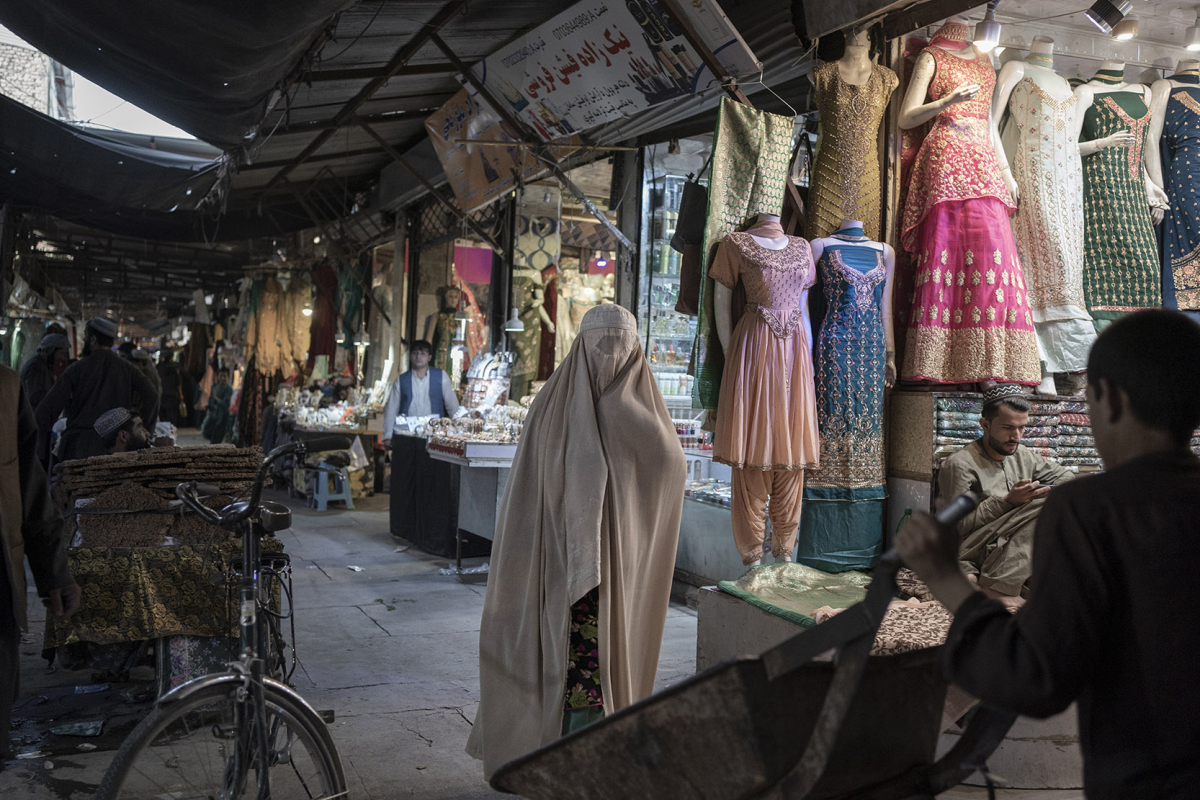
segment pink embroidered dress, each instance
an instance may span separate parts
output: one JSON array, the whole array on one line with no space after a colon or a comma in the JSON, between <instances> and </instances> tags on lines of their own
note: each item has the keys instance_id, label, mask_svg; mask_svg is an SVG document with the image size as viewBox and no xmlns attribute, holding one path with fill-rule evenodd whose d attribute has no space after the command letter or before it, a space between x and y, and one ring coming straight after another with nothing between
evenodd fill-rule
<instances>
[{"instance_id":1,"label":"pink embroidered dress","mask_svg":"<svg viewBox=\"0 0 1200 800\"><path fill-rule=\"evenodd\" d=\"M721 242L709 274L716 281L733 290L740 279L746 294L745 311L734 327L726 356L719 398L714 443L714 460L739 468L767 470L802 470L817 466L820 451L810 339L804 323L801 305L805 290L813 286L817 275L808 241L790 236L788 245L777 251L762 246L748 233L731 233Z\"/></svg>"},{"instance_id":2,"label":"pink embroidered dress","mask_svg":"<svg viewBox=\"0 0 1200 800\"><path fill-rule=\"evenodd\" d=\"M986 56L976 51L974 59L965 59L937 45L925 49L934 59L936 72L927 92L929 100L941 99L966 82L982 87L973 99L953 104L936 116L912 163L902 222L901 243L910 256L913 270L902 378L960 384L988 380L1030 384L1040 383L1040 364L1025 279L1008 217L1016 208L999 171L989 127L990 104L996 76Z\"/></svg>"}]
</instances>

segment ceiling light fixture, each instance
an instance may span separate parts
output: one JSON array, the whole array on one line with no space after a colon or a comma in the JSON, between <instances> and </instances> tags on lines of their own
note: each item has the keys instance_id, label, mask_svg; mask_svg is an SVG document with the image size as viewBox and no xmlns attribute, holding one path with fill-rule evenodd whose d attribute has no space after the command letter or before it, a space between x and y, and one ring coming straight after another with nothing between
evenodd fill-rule
<instances>
[{"instance_id":1,"label":"ceiling light fixture","mask_svg":"<svg viewBox=\"0 0 1200 800\"><path fill-rule=\"evenodd\" d=\"M1119 41L1127 41L1132 39L1138 34L1138 18L1134 15L1129 15L1115 25L1113 29L1113 38Z\"/></svg>"},{"instance_id":2,"label":"ceiling light fixture","mask_svg":"<svg viewBox=\"0 0 1200 800\"><path fill-rule=\"evenodd\" d=\"M1096 0L1086 12L1084 16L1105 34L1112 33L1114 28L1132 8L1132 0Z\"/></svg>"},{"instance_id":3,"label":"ceiling light fixture","mask_svg":"<svg viewBox=\"0 0 1200 800\"><path fill-rule=\"evenodd\" d=\"M1187 50L1195 52L1200 50L1200 14L1199 12L1193 26L1187 28L1185 34L1185 45Z\"/></svg>"},{"instance_id":4,"label":"ceiling light fixture","mask_svg":"<svg viewBox=\"0 0 1200 800\"><path fill-rule=\"evenodd\" d=\"M974 43L982 52L987 53L998 45L1001 31L1001 24L995 20L995 10L999 0L989 0L984 18L976 25Z\"/></svg>"}]
</instances>

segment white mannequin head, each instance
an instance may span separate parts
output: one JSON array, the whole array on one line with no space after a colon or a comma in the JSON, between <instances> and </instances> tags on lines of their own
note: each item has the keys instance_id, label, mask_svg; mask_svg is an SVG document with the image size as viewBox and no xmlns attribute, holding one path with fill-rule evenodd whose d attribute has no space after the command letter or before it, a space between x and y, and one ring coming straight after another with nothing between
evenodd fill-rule
<instances>
[{"instance_id":1,"label":"white mannequin head","mask_svg":"<svg viewBox=\"0 0 1200 800\"><path fill-rule=\"evenodd\" d=\"M1180 59L1176 65L1175 72L1178 73L1200 69L1200 60L1190 59Z\"/></svg>"},{"instance_id":2,"label":"white mannequin head","mask_svg":"<svg viewBox=\"0 0 1200 800\"><path fill-rule=\"evenodd\" d=\"M866 26L849 31L846 35L845 47L848 49L853 48L860 48L869 49L870 44L869 33L869 28Z\"/></svg>"},{"instance_id":3,"label":"white mannequin head","mask_svg":"<svg viewBox=\"0 0 1200 800\"><path fill-rule=\"evenodd\" d=\"M1104 70L1118 70L1123 73L1126 65L1124 61L1110 59L1103 61L1099 69Z\"/></svg>"},{"instance_id":4,"label":"white mannequin head","mask_svg":"<svg viewBox=\"0 0 1200 800\"><path fill-rule=\"evenodd\" d=\"M1051 55L1054 51L1054 39L1047 36L1040 35L1034 37L1033 41L1030 48L1030 54L1045 55Z\"/></svg>"}]
</instances>

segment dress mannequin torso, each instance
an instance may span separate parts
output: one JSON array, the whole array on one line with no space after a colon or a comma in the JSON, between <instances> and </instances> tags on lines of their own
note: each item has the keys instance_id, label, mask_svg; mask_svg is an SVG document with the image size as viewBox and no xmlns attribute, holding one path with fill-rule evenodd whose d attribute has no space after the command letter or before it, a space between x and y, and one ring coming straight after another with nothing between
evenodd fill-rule
<instances>
[{"instance_id":1,"label":"dress mannequin torso","mask_svg":"<svg viewBox=\"0 0 1200 800\"><path fill-rule=\"evenodd\" d=\"M1147 168L1151 180L1163 187L1169 197L1169 209L1154 209L1156 223L1161 220L1163 306L1197 313L1200 308L1200 219L1195 199L1196 191L1200 186L1200 61L1187 59L1179 61L1175 74L1155 82L1152 87L1151 120L1147 145Z\"/></svg>"},{"instance_id":2,"label":"dress mannequin torso","mask_svg":"<svg viewBox=\"0 0 1200 800\"><path fill-rule=\"evenodd\" d=\"M1001 139L1010 158L1013 174L1022 195L1012 225L1027 278L1042 364L1042 382L1035 392L1052 396L1058 393L1053 373L1072 373L1084 370L1095 331L1083 297L1084 243L1084 203L1078 139L1086 106L1082 106L1066 80L1053 71L1053 39L1038 35L1024 61L1010 61L1001 70L992 108L993 125L1003 120Z\"/></svg>"},{"instance_id":3,"label":"dress mannequin torso","mask_svg":"<svg viewBox=\"0 0 1200 800\"><path fill-rule=\"evenodd\" d=\"M1094 100L1085 113L1081 148L1084 176L1086 266L1083 283L1088 310L1100 330L1113 320L1136 309L1161 306L1161 264L1150 207L1167 203L1164 192L1151 180L1144 151L1152 118L1150 88L1124 80L1124 62L1106 60L1090 82L1076 92L1091 92ZM1102 140L1120 132L1133 133L1131 147L1097 152L1089 146L1092 140Z\"/></svg>"},{"instance_id":4,"label":"dress mannequin torso","mask_svg":"<svg viewBox=\"0 0 1200 800\"><path fill-rule=\"evenodd\" d=\"M755 242L767 249L777 251L786 248L790 241L780 225L780 216L766 214L758 214L756 219L756 223L747 230ZM728 348L733 326L732 289L717 282L714 286L714 319L719 339L724 350ZM808 311L808 289L801 295L802 324L807 333L810 343L812 339L811 319Z\"/></svg>"}]
</instances>

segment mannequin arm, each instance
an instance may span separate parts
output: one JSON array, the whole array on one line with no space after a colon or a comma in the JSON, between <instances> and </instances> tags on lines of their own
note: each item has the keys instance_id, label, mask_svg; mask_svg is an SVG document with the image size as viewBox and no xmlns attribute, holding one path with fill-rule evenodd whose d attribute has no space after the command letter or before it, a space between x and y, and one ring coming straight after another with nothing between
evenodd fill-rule
<instances>
[{"instance_id":1,"label":"mannequin arm","mask_svg":"<svg viewBox=\"0 0 1200 800\"><path fill-rule=\"evenodd\" d=\"M1001 141L999 126L1007 110L1008 102L1013 91L1024 75L1024 63L1020 61L1010 61L1002 67L997 80L997 84L993 97L989 122L989 129L997 159L1004 181L1015 201L1019 201L1019 192Z\"/></svg>"},{"instance_id":2,"label":"mannequin arm","mask_svg":"<svg viewBox=\"0 0 1200 800\"><path fill-rule=\"evenodd\" d=\"M936 72L936 65L932 55L923 51L918 57L909 86L904 98L899 119L899 127L905 130L915 128L936 117L939 113L955 103L971 99L981 88L976 84L963 84L941 99L925 102L929 86ZM983 57L977 53L976 57Z\"/></svg>"},{"instance_id":3,"label":"mannequin arm","mask_svg":"<svg viewBox=\"0 0 1200 800\"><path fill-rule=\"evenodd\" d=\"M884 244L884 260L886 275L883 297L882 319L884 328L885 348L885 385L890 386L894 385L897 379L897 373L895 359L895 339L893 309L894 274L895 260L895 251L891 246Z\"/></svg>"},{"instance_id":4,"label":"mannequin arm","mask_svg":"<svg viewBox=\"0 0 1200 800\"><path fill-rule=\"evenodd\" d=\"M1161 159L1161 138L1165 122L1164 118L1172 83L1168 80L1163 79L1155 82L1151 88L1151 117L1144 156L1144 161L1148 178L1160 187L1165 185L1162 172Z\"/></svg>"},{"instance_id":5,"label":"mannequin arm","mask_svg":"<svg viewBox=\"0 0 1200 800\"><path fill-rule=\"evenodd\" d=\"M1109 147L1132 147L1137 138L1129 131L1120 131L1103 138L1079 143L1079 152L1082 157L1086 157ZM1077 123L1079 127L1076 139L1082 134L1084 116L1096 99L1093 87L1081 86L1074 91L1077 98Z\"/></svg>"},{"instance_id":6,"label":"mannequin arm","mask_svg":"<svg viewBox=\"0 0 1200 800\"><path fill-rule=\"evenodd\" d=\"M718 337L723 350L727 350L730 342L732 330L732 290L720 283L714 282L714 316Z\"/></svg>"}]
</instances>

